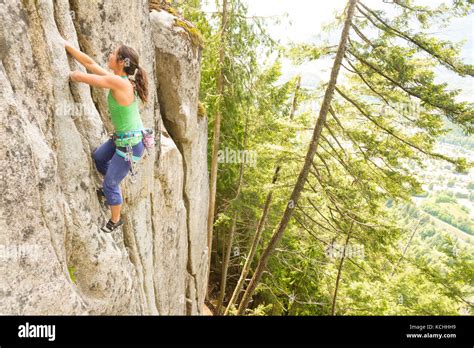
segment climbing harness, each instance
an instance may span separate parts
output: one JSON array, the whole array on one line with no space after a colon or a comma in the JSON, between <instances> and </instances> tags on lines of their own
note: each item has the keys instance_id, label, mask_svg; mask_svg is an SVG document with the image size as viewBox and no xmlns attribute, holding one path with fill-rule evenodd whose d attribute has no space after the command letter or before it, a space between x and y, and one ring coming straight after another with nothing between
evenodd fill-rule
<instances>
[{"instance_id":1,"label":"climbing harness","mask_svg":"<svg viewBox=\"0 0 474 348\"><path fill-rule=\"evenodd\" d=\"M116 153L130 163L130 172L131 174L130 179L131 183L135 183L137 173L136 169L136 165L141 158L133 155L133 148L131 144L131 139L136 137L141 138L147 152L148 153L153 148L155 144L155 140L153 134L153 129L147 128L140 130L135 131L131 131L124 133L113 133L111 136L116 146ZM125 148L125 151L120 150L119 147Z\"/></svg>"},{"instance_id":2,"label":"climbing harness","mask_svg":"<svg viewBox=\"0 0 474 348\"><path fill-rule=\"evenodd\" d=\"M142 130L138 130L136 131L131 131L124 133L113 133L113 138L114 142L117 147L125 147L130 144L130 140L134 138L139 137L137 138L143 137Z\"/></svg>"},{"instance_id":3,"label":"climbing harness","mask_svg":"<svg viewBox=\"0 0 474 348\"><path fill-rule=\"evenodd\" d=\"M142 137L141 129L138 131L132 131L124 133L113 133L112 137L116 146L116 153L120 156L125 159L125 161L130 163L130 180L132 184L136 182L136 178L137 172L135 166L135 164L139 161L140 157L134 156L133 153L133 148L131 144L131 139L138 137ZM125 152L119 149L119 147L125 148Z\"/></svg>"}]
</instances>

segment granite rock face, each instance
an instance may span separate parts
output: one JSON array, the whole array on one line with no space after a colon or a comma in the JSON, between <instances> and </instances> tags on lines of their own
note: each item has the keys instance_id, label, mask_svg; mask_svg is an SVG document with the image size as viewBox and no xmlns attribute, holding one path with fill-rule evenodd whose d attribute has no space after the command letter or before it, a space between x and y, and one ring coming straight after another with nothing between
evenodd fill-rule
<instances>
[{"instance_id":1,"label":"granite rock face","mask_svg":"<svg viewBox=\"0 0 474 348\"><path fill-rule=\"evenodd\" d=\"M201 314L207 285L208 257L206 233L208 192L207 154L207 118L198 115L198 103L201 50L170 13L163 11L149 11L147 1L52 0L24 1L5 0L0 3L0 95L1 143L0 254L2 258L0 284L0 314ZM121 186L124 202L122 213L125 223L121 231L108 235L98 229L110 214L108 207L102 204L95 191L103 178L96 170L91 155L92 151L106 140L112 129L106 103L106 91L69 81L68 76L70 70L85 70L68 56L61 42L61 35L105 67L109 51L122 43L133 47L140 54L140 65L148 72L150 101L140 109L144 125L155 130L157 144L155 148L141 160L135 184L126 178Z\"/></svg>"}]
</instances>

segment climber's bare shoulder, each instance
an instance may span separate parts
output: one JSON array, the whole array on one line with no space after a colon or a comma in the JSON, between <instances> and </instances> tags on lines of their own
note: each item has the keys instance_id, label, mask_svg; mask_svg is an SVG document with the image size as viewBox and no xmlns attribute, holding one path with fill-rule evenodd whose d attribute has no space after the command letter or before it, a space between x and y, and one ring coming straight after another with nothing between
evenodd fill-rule
<instances>
[{"instance_id":1,"label":"climber's bare shoulder","mask_svg":"<svg viewBox=\"0 0 474 348\"><path fill-rule=\"evenodd\" d=\"M112 74L103 75L91 74L78 71L74 71L70 73L70 77L72 81L86 83L94 87L111 89L114 90L123 90L128 88L129 82L119 77L118 75Z\"/></svg>"}]
</instances>

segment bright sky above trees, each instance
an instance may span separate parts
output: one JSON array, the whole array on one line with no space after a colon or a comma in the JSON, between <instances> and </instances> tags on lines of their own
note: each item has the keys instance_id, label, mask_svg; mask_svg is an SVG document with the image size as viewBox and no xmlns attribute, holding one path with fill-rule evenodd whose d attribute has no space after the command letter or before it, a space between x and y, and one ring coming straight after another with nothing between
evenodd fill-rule
<instances>
[{"instance_id":1,"label":"bright sky above trees","mask_svg":"<svg viewBox=\"0 0 474 348\"><path fill-rule=\"evenodd\" d=\"M275 39L280 40L282 44L293 42L319 42L323 38L318 36L322 25L333 20L335 15L342 12L347 0L318 1L310 0L246 0L249 11L249 16L261 16L278 18L281 22L272 24L271 19L268 24L268 32ZM456 42L466 40L462 53L465 63L474 64L474 12L467 17L453 19L448 27L433 31L431 28L429 32L443 39L450 40ZM283 80L285 81L299 73L303 76L302 85L314 85L321 79L327 80L331 59L322 59L296 67L287 60L283 60ZM439 80L448 81L451 87L463 89L458 99L473 101L474 90L472 78L462 78L455 76L440 67L439 72ZM374 9L385 10L389 15L393 8L393 5L386 4L381 0L364 0L364 3ZM451 1L441 0L416 0L416 5L435 7ZM207 0L208 5L203 7L215 11L215 4L213 0ZM338 37L333 39L337 41Z\"/></svg>"}]
</instances>

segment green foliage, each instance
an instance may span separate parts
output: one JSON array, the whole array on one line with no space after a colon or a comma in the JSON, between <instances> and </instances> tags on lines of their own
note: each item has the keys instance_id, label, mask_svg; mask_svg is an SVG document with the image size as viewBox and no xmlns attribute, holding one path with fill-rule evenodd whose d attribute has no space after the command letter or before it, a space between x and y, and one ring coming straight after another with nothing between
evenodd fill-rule
<instances>
[{"instance_id":1,"label":"green foliage","mask_svg":"<svg viewBox=\"0 0 474 348\"><path fill-rule=\"evenodd\" d=\"M434 201L431 199L425 202L421 205L422 209L428 213L453 226L467 233L474 235L474 223L469 215L469 210L457 203L457 199L444 194L440 194L436 196Z\"/></svg>"},{"instance_id":2,"label":"green foliage","mask_svg":"<svg viewBox=\"0 0 474 348\"><path fill-rule=\"evenodd\" d=\"M465 172L470 164L464 159L444 155L435 151L437 139L449 143L470 144L462 132L472 132L473 106L457 99L459 92L436 80L436 70L442 65L460 76L472 74L472 66L463 63L459 55L461 45L426 35L418 27L429 28L433 21L447 21L454 16L465 16L468 8L462 3L432 9L413 5L411 1L401 0L393 4L402 12L388 21L382 11L359 13L353 28L342 70L345 78L340 78L305 187L288 228L268 266L247 315L331 315L337 277L340 272L335 315L453 315L473 311L468 305L472 299L472 244L462 245L453 253L454 240L432 215L465 231L471 231L472 223L467 218L468 212L458 204L452 192L430 197L422 189L423 180L412 171L427 158L447 161L451 167ZM185 17L197 25L206 43L203 58L200 99L209 119L209 139L212 144L214 119L218 111L222 113L220 149L245 150L256 154L256 165L245 164L240 196L236 197L241 163L219 163L214 255L222 259L224 238L231 227L234 213L238 213L234 244L242 253L230 259L228 289L233 289L258 223L267 194L272 189L272 201L256 259L260 256L284 210L302 164L317 115L308 105L320 103L326 87L323 83L314 90L298 89L297 113L291 114L293 98L297 90L297 78L281 83L281 63L278 56L269 58L268 53L279 49L266 32L263 19L248 18L243 2L232 0L225 37L224 90L222 97L217 97L216 80L220 73L219 58L220 39L218 14L205 15L197 10L199 1L195 0L193 5L181 6ZM319 44L292 44L283 51L296 64L318 59L334 50L334 46L326 42ZM408 203L414 195L426 198L421 210ZM326 28L340 30L341 16ZM448 133L446 118L459 133ZM279 174L275 186L271 181L278 166ZM367 38L369 27L377 33Z\"/></svg>"},{"instance_id":3,"label":"green foliage","mask_svg":"<svg viewBox=\"0 0 474 348\"><path fill-rule=\"evenodd\" d=\"M440 137L440 141L444 143L455 145L462 147L467 149L474 150L474 137L467 137L465 136L460 128L452 124L445 128L450 130L449 131L448 133Z\"/></svg>"},{"instance_id":4,"label":"green foliage","mask_svg":"<svg viewBox=\"0 0 474 348\"><path fill-rule=\"evenodd\" d=\"M299 44L291 44L286 51L286 56L292 60L294 64L302 64L307 61L316 60L335 51L335 48L327 47L319 47L311 44L305 43L301 43Z\"/></svg>"},{"instance_id":5,"label":"green foliage","mask_svg":"<svg viewBox=\"0 0 474 348\"><path fill-rule=\"evenodd\" d=\"M76 270L75 267L72 266L68 266L68 272L71 280L75 285L76 283L76 278L75 274Z\"/></svg>"},{"instance_id":6,"label":"green foliage","mask_svg":"<svg viewBox=\"0 0 474 348\"><path fill-rule=\"evenodd\" d=\"M456 203L456 199L451 196L444 193L440 193L440 194L436 196L435 203ZM449 184L448 185L449 187Z\"/></svg>"}]
</instances>

